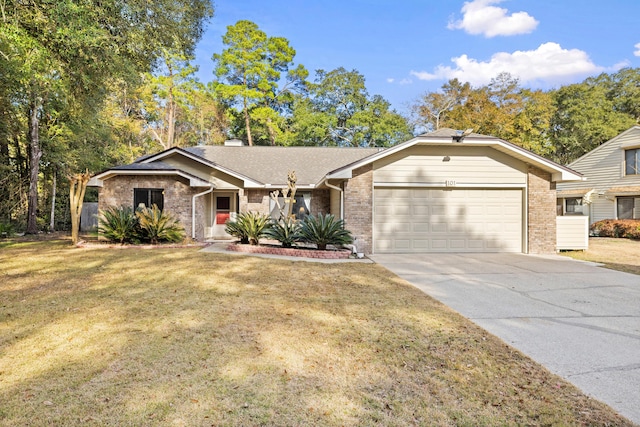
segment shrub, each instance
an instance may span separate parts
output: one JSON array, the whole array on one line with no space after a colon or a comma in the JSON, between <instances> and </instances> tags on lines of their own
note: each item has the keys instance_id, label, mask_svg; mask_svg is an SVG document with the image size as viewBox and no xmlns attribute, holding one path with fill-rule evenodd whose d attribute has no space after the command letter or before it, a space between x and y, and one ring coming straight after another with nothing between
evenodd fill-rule
<instances>
[{"instance_id":1,"label":"shrub","mask_svg":"<svg viewBox=\"0 0 640 427\"><path fill-rule=\"evenodd\" d=\"M265 237L267 237L279 241L285 249L291 247L294 243L302 239L300 232L300 223L293 218L281 219L277 221L272 221L271 226L265 233Z\"/></svg>"},{"instance_id":2,"label":"shrub","mask_svg":"<svg viewBox=\"0 0 640 427\"><path fill-rule=\"evenodd\" d=\"M111 206L100 213L98 231L106 238L110 241L122 244L134 241L137 241L139 233L138 221L131 207L119 207Z\"/></svg>"},{"instance_id":3,"label":"shrub","mask_svg":"<svg viewBox=\"0 0 640 427\"><path fill-rule=\"evenodd\" d=\"M185 239L185 233L184 229L179 223L178 219L169 213L161 210L155 204L150 208L141 208L136 211L136 215L138 222L142 240L149 240L153 245L161 241L172 242L179 242Z\"/></svg>"},{"instance_id":4,"label":"shrub","mask_svg":"<svg viewBox=\"0 0 640 427\"><path fill-rule=\"evenodd\" d=\"M640 220L629 220L631 219L617 220L608 219L599 221L591 225L590 230L591 235L602 237L626 238L633 239L640 239Z\"/></svg>"},{"instance_id":5,"label":"shrub","mask_svg":"<svg viewBox=\"0 0 640 427\"><path fill-rule=\"evenodd\" d=\"M344 220L337 220L332 214L320 215L317 216L309 215L302 221L300 232L303 241L309 242L317 245L318 249L325 250L328 244L339 245L347 244L353 242L353 238L350 231L344 229Z\"/></svg>"},{"instance_id":6,"label":"shrub","mask_svg":"<svg viewBox=\"0 0 640 427\"><path fill-rule=\"evenodd\" d=\"M225 226L225 232L234 237L238 238L241 244L249 244L249 238L246 232L246 228L242 219L243 214L239 214L234 221L230 219L226 221Z\"/></svg>"},{"instance_id":7,"label":"shrub","mask_svg":"<svg viewBox=\"0 0 640 427\"><path fill-rule=\"evenodd\" d=\"M238 213L236 220L230 220L226 222L225 231L235 237L240 238L242 244L247 242L253 245L257 245L260 238L264 237L271 226L270 218L268 215L255 212Z\"/></svg>"},{"instance_id":8,"label":"shrub","mask_svg":"<svg viewBox=\"0 0 640 427\"><path fill-rule=\"evenodd\" d=\"M0 238L4 238L11 237L15 234L15 230L14 226L10 223L8 223L0 222Z\"/></svg>"}]
</instances>

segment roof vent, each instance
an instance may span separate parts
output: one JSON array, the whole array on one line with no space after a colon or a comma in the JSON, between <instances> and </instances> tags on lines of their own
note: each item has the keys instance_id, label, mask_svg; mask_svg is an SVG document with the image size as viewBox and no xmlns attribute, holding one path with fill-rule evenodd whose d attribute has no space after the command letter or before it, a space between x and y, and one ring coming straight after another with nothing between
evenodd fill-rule
<instances>
[{"instance_id":1,"label":"roof vent","mask_svg":"<svg viewBox=\"0 0 640 427\"><path fill-rule=\"evenodd\" d=\"M245 145L244 141L243 141L239 139L229 139L231 140L227 140L224 142L224 146L227 146L240 147Z\"/></svg>"},{"instance_id":2,"label":"roof vent","mask_svg":"<svg viewBox=\"0 0 640 427\"><path fill-rule=\"evenodd\" d=\"M456 131L456 135L452 135L452 140L456 142L463 142L464 138L469 135L473 132L473 131L472 127L463 131Z\"/></svg>"}]
</instances>

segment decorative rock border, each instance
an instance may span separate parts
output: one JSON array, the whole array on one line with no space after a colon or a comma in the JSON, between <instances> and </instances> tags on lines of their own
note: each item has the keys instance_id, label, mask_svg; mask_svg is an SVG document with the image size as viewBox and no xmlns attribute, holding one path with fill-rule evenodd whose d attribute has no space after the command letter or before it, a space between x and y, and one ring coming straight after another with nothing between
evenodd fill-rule
<instances>
[{"instance_id":1,"label":"decorative rock border","mask_svg":"<svg viewBox=\"0 0 640 427\"><path fill-rule=\"evenodd\" d=\"M234 243L227 246L226 250L231 251L245 253L263 254L300 257L323 259L346 259L350 258L352 252L346 249L330 250L323 250L299 248L287 248L270 246L266 246L242 244L238 244Z\"/></svg>"}]
</instances>

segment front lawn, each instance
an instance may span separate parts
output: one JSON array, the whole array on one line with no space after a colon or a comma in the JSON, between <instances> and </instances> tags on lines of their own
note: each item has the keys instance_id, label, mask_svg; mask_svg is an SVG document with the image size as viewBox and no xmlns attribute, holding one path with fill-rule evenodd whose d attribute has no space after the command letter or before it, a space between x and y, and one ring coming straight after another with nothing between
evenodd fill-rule
<instances>
[{"instance_id":1,"label":"front lawn","mask_svg":"<svg viewBox=\"0 0 640 427\"><path fill-rule=\"evenodd\" d=\"M375 264L315 264L199 252L195 249L72 249L68 241L33 242L0 240L0 425L132 425L159 426L264 425L470 425L632 425L604 405L589 398L510 347Z\"/></svg>"},{"instance_id":2,"label":"front lawn","mask_svg":"<svg viewBox=\"0 0 640 427\"><path fill-rule=\"evenodd\" d=\"M640 275L640 241L620 238L593 237L589 239L589 247L587 251L575 251L561 252L561 254L575 259L601 263L608 268L621 271Z\"/></svg>"}]
</instances>

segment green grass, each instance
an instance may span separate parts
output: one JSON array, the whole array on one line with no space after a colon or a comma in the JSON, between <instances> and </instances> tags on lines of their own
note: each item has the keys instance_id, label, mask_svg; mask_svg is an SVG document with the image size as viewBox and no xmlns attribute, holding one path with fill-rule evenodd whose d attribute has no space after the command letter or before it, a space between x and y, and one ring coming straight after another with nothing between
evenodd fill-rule
<instances>
[{"instance_id":1,"label":"green grass","mask_svg":"<svg viewBox=\"0 0 640 427\"><path fill-rule=\"evenodd\" d=\"M193 249L76 249L66 241L9 241L0 246L0 425L148 425L152 426L269 425L400 425L632 425L604 405L591 399L529 359L375 264L317 264L203 253Z\"/></svg>"}]
</instances>

